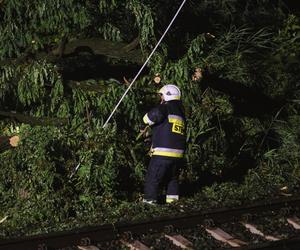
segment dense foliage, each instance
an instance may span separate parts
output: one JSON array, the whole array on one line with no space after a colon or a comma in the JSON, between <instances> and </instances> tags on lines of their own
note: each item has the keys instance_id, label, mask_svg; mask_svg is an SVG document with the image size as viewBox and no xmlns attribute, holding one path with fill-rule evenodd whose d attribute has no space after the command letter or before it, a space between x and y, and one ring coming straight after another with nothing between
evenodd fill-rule
<instances>
[{"instance_id":1,"label":"dense foliage","mask_svg":"<svg viewBox=\"0 0 300 250\"><path fill-rule=\"evenodd\" d=\"M95 1L68 0L34 1L4 0L0 2L0 128L3 135L20 135L22 141L18 147L0 154L0 219L7 218L0 224L2 237L26 233L33 233L88 223L115 221L121 215L138 218L179 208L147 208L135 203L142 195L143 178L147 164L147 145L141 140L136 140L144 113L158 101L155 93L160 86L153 82L153 76L159 72L163 83L175 83L181 88L188 121L188 147L186 157L186 165L181 171L182 194L194 196L181 201L188 209L237 204L279 193L281 188L290 192L298 189L300 173L300 115L300 70L299 66L300 46L299 11L290 9L283 1L223 0L202 1L188 0L184 8L162 44L149 63L148 68L138 80L107 127L101 127L126 88L121 77L132 78L137 68L136 62L110 56L110 52L100 56L87 49L76 49L74 53L64 56L64 47L81 39L101 38L116 44L128 44L138 37L138 44L127 50L141 50L143 57L148 55L179 6L180 1L99 0ZM191 80L195 68L202 68L203 78ZM58 55L52 51L60 50Z\"/></svg>"}]
</instances>

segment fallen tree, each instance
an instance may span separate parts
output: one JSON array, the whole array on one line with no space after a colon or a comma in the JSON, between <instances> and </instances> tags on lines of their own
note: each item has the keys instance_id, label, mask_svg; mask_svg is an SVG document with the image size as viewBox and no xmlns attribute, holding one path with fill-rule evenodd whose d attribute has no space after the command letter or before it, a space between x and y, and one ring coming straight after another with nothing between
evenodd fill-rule
<instances>
[{"instance_id":1,"label":"fallen tree","mask_svg":"<svg viewBox=\"0 0 300 250\"><path fill-rule=\"evenodd\" d=\"M140 49L136 48L138 45L138 39L133 40L133 42L127 44L123 42L114 42L100 38L91 38L87 39L83 39L73 40L65 43L52 50L48 53L38 51L34 52L29 49L23 53L20 57L16 58L10 58L0 61L0 67L13 64L18 65L34 60L45 60L49 62L54 63L58 62L64 56L76 55L83 52L92 54L93 55L100 55L134 64L142 65L143 61L143 55Z\"/></svg>"},{"instance_id":2,"label":"fallen tree","mask_svg":"<svg viewBox=\"0 0 300 250\"><path fill-rule=\"evenodd\" d=\"M0 226L0 232L3 237L24 233L28 234L61 227L114 220L124 214L133 215L156 211L135 204L142 197L144 174L148 163L147 153L149 145L141 139L136 140L142 124L142 118L149 109L158 103L157 91L164 83L174 83L180 87L187 117L187 149L185 157L186 165L180 172L182 196L189 195L195 198L184 202L196 206L210 199L215 206L225 201L235 203L275 195L282 186L294 191L299 185L299 123L299 63L299 19L282 8L278 2L270 1L220 1L188 1L172 28L148 65L148 69L137 81L107 127L103 129L103 124L124 92L130 80L124 81L122 77L130 78L122 68L112 69L118 65L129 66L140 63L154 46L177 9L179 2L166 0L163 4L159 2L129 0L123 1L18 1L9 0L1 2L0 17L0 59L3 63L0 67L0 130L3 136L11 137L17 134L21 137L20 145L14 150L8 150L0 154L0 218L7 218ZM109 69L113 72L107 77ZM118 71L118 77L113 74Z\"/></svg>"}]
</instances>

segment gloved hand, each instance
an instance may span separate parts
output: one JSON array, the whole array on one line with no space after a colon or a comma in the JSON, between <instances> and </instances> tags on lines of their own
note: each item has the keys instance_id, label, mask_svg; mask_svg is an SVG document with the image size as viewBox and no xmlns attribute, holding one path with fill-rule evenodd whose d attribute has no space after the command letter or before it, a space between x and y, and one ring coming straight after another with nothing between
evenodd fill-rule
<instances>
[{"instance_id":1,"label":"gloved hand","mask_svg":"<svg viewBox=\"0 0 300 250\"><path fill-rule=\"evenodd\" d=\"M146 141L150 136L150 126L148 125L149 126L144 127L146 128L140 129L140 132L136 138L136 141L140 139L141 137L145 138Z\"/></svg>"}]
</instances>

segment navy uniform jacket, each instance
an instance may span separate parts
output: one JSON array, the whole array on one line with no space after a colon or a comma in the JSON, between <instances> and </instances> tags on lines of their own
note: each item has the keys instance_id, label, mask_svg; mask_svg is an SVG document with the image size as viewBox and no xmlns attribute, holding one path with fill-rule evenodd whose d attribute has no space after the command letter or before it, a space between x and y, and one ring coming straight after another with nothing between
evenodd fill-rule
<instances>
[{"instance_id":1,"label":"navy uniform jacket","mask_svg":"<svg viewBox=\"0 0 300 250\"><path fill-rule=\"evenodd\" d=\"M152 128L153 133L152 136L152 155L157 155L161 156L170 157L182 158L184 154L186 143L186 138L185 131L186 123L183 106L181 100L172 100L159 105L146 114L143 119L146 124L153 125Z\"/></svg>"}]
</instances>

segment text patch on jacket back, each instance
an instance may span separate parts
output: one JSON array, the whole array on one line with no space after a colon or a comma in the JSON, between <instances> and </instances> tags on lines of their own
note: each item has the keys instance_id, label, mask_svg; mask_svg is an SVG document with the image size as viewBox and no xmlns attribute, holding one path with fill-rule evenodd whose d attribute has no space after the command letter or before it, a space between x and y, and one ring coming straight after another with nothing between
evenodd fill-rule
<instances>
[{"instance_id":1,"label":"text patch on jacket back","mask_svg":"<svg viewBox=\"0 0 300 250\"><path fill-rule=\"evenodd\" d=\"M172 132L175 133L179 134L184 135L185 124L183 118L179 116L175 115L169 115L168 118L169 123L173 124L172 125Z\"/></svg>"}]
</instances>

